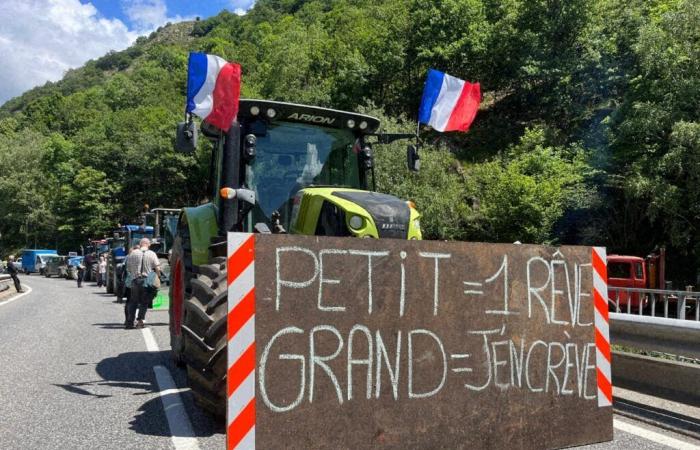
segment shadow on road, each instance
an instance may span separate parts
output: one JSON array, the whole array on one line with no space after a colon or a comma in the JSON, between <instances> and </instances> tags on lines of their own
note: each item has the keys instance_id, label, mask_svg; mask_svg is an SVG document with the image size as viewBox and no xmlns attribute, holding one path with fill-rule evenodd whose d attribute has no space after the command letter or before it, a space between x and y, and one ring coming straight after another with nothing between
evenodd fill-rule
<instances>
[{"instance_id":1,"label":"shadow on road","mask_svg":"<svg viewBox=\"0 0 700 450\"><path fill-rule=\"evenodd\" d=\"M124 322L117 322L115 323L95 323L91 325L106 329L120 329L124 330ZM152 323L148 322L146 324L147 327L164 326L168 326L169 324L165 322L156 322Z\"/></svg>"},{"instance_id":2,"label":"shadow on road","mask_svg":"<svg viewBox=\"0 0 700 450\"><path fill-rule=\"evenodd\" d=\"M169 361L169 351L147 352L149 351L120 353L118 356L106 358L97 363L85 362L74 363L78 366L95 365L95 371L98 376L97 380L52 384L73 394L92 397L103 401L110 398L117 402L126 395L134 396L151 395L161 392L155 380L154 366L158 365L169 366L164 362ZM129 422L130 429L139 434L158 436L171 436L160 395L156 395L141 405L134 416ZM193 429L196 437L209 437L216 433L221 433L223 428L211 420L200 417L202 413L189 410L190 415L194 412ZM179 393L186 407L194 404L190 392ZM122 324L98 323L92 325L104 328L120 328ZM168 323L148 324L164 326ZM173 396L177 393L167 393L166 396Z\"/></svg>"},{"instance_id":3,"label":"shadow on road","mask_svg":"<svg viewBox=\"0 0 700 450\"><path fill-rule=\"evenodd\" d=\"M100 379L90 381L72 382L65 384L53 384L74 394L105 398L112 397L118 393L105 394L112 388L137 390L131 395L141 395L157 391L157 387L153 384L154 378L152 367L162 363L163 354L168 352L132 352L121 354L115 357L106 358L96 364L95 370ZM80 362L75 364L81 366L90 365L95 363Z\"/></svg>"}]
</instances>

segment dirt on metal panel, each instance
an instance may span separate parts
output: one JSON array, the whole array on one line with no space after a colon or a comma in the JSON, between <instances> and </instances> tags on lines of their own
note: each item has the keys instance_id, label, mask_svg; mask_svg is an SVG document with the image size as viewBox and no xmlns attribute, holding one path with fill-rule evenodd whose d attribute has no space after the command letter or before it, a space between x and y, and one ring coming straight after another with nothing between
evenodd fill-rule
<instances>
[{"instance_id":1,"label":"dirt on metal panel","mask_svg":"<svg viewBox=\"0 0 700 450\"><path fill-rule=\"evenodd\" d=\"M591 255L590 247L552 247L523 245L359 239L256 235L255 253L257 382L256 391L256 445L262 449L463 448L557 448L612 440L612 408L597 406Z\"/></svg>"}]
</instances>

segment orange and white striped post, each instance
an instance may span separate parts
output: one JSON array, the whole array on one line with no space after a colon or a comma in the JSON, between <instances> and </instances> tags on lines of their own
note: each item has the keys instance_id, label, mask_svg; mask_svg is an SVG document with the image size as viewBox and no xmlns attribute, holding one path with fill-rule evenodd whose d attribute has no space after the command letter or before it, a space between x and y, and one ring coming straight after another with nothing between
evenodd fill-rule
<instances>
[{"instance_id":1,"label":"orange and white striped post","mask_svg":"<svg viewBox=\"0 0 700 450\"><path fill-rule=\"evenodd\" d=\"M228 233L227 259L228 275L227 354L227 449L246 450L255 448L255 371L256 361L255 338L255 307L254 266L255 254L254 250L255 238L252 233Z\"/></svg>"},{"instance_id":2,"label":"orange and white striped post","mask_svg":"<svg viewBox=\"0 0 700 450\"><path fill-rule=\"evenodd\" d=\"M598 407L612 406L611 360L611 354L609 332L607 269L606 249L602 247L592 247L593 284L595 328L596 359L598 394Z\"/></svg>"}]
</instances>

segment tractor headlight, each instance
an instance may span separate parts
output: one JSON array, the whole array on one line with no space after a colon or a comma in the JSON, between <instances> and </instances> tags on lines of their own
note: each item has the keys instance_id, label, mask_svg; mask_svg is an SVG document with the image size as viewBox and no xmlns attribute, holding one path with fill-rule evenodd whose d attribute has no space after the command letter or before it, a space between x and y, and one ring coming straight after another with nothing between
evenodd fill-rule
<instances>
[{"instance_id":1,"label":"tractor headlight","mask_svg":"<svg viewBox=\"0 0 700 450\"><path fill-rule=\"evenodd\" d=\"M250 111L251 115L256 116L260 113L260 110L258 106L252 106L250 109Z\"/></svg>"},{"instance_id":2,"label":"tractor headlight","mask_svg":"<svg viewBox=\"0 0 700 450\"><path fill-rule=\"evenodd\" d=\"M273 119L276 117L277 113L275 109L271 108L269 108L266 112L268 118Z\"/></svg>"},{"instance_id":3,"label":"tractor headlight","mask_svg":"<svg viewBox=\"0 0 700 450\"><path fill-rule=\"evenodd\" d=\"M364 220L360 216L356 215L354 215L350 217L349 224L350 228L355 229L353 230L358 230L362 228L364 224Z\"/></svg>"},{"instance_id":4,"label":"tractor headlight","mask_svg":"<svg viewBox=\"0 0 700 450\"><path fill-rule=\"evenodd\" d=\"M366 121L361 121L359 125L359 127L361 130L365 130L367 128L368 124Z\"/></svg>"},{"instance_id":5,"label":"tractor headlight","mask_svg":"<svg viewBox=\"0 0 700 450\"><path fill-rule=\"evenodd\" d=\"M353 119L349 119L347 122L347 127L350 128L354 128L355 126L355 121Z\"/></svg>"}]
</instances>

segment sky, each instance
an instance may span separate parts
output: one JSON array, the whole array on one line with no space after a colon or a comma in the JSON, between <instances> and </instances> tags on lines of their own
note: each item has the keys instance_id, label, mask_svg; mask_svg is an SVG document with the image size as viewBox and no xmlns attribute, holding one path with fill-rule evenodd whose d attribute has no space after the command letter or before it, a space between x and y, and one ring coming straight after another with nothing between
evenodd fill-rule
<instances>
[{"instance_id":1,"label":"sky","mask_svg":"<svg viewBox=\"0 0 700 450\"><path fill-rule=\"evenodd\" d=\"M103 55L111 50L123 50L133 43L137 37L149 34L164 23L210 17L225 9L244 15L256 0L1 0L0 21L0 104L36 86L43 85L46 81L58 81L68 69L79 67L89 60Z\"/></svg>"}]
</instances>

